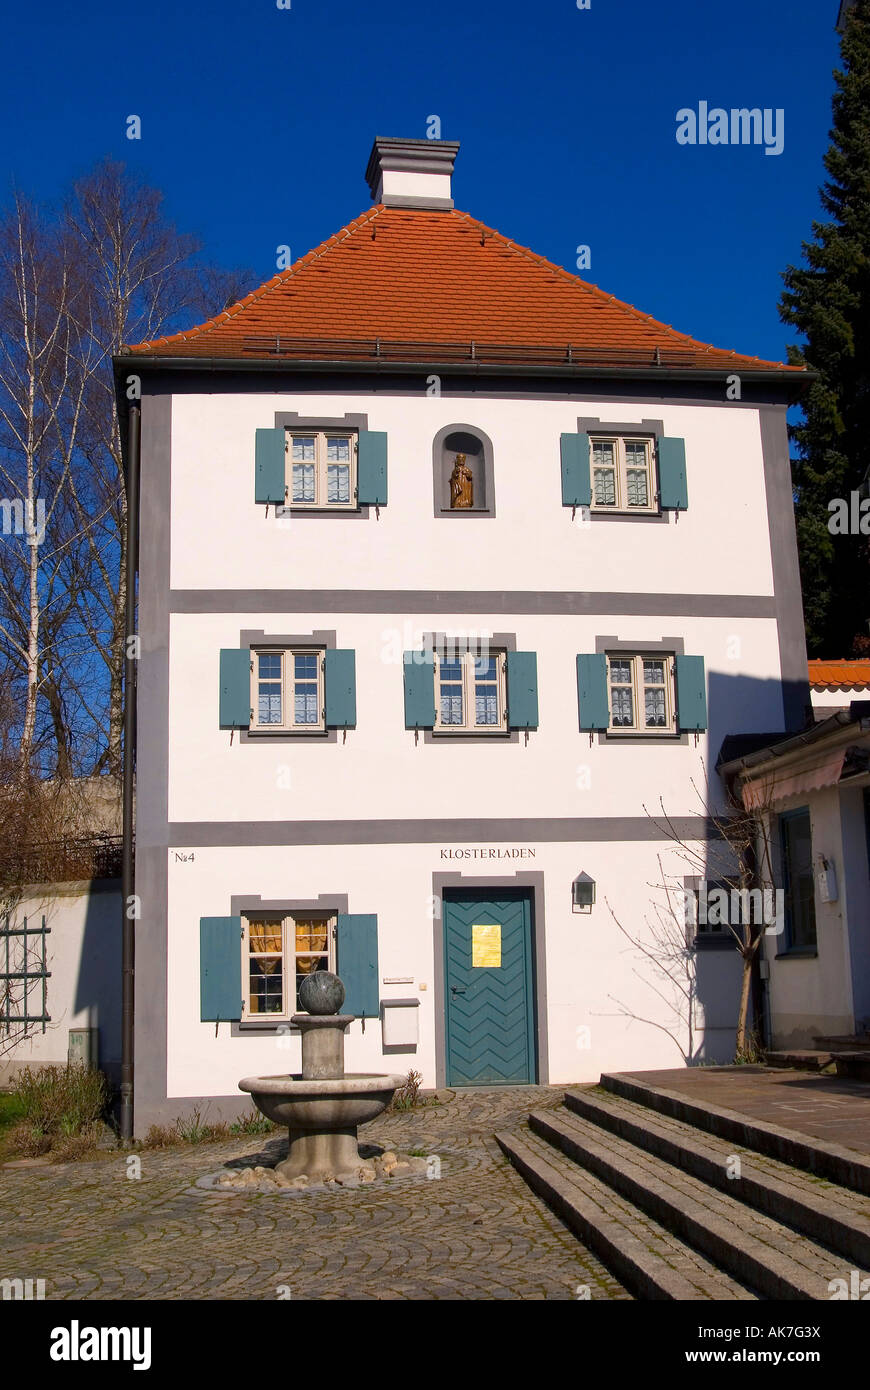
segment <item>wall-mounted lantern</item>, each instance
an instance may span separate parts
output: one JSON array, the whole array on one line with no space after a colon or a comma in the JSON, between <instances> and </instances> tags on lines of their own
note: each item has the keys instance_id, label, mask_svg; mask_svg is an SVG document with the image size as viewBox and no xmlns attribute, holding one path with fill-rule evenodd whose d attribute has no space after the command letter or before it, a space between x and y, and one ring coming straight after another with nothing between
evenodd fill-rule
<instances>
[{"instance_id":1,"label":"wall-mounted lantern","mask_svg":"<svg viewBox=\"0 0 870 1390\"><path fill-rule=\"evenodd\" d=\"M583 871L572 882L572 911L577 912L590 913L595 900L596 885L594 880Z\"/></svg>"}]
</instances>

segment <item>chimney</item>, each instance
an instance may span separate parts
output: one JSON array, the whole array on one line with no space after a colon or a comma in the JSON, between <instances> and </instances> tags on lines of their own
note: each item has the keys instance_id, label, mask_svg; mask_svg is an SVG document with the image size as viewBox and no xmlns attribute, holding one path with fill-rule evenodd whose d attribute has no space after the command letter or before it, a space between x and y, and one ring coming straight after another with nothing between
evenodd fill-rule
<instances>
[{"instance_id":1,"label":"chimney","mask_svg":"<svg viewBox=\"0 0 870 1390\"><path fill-rule=\"evenodd\" d=\"M451 194L451 178L459 143L435 140L376 137L369 159L366 176L373 200L389 207L419 208L434 210L450 210L454 206Z\"/></svg>"}]
</instances>

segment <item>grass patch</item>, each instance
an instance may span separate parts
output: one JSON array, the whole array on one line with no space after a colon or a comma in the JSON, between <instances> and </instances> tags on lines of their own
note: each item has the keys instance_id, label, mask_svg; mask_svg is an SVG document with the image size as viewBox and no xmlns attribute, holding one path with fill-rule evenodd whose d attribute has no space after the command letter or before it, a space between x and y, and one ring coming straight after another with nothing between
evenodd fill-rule
<instances>
[{"instance_id":1,"label":"grass patch","mask_svg":"<svg viewBox=\"0 0 870 1390\"><path fill-rule=\"evenodd\" d=\"M234 1137L264 1135L279 1128L273 1122L256 1112L250 1112L232 1123L222 1121L210 1122L205 1119L201 1108L196 1107L187 1115L178 1117L169 1125L152 1125L147 1132L143 1144L146 1149L168 1148L184 1144L195 1145L224 1141Z\"/></svg>"},{"instance_id":2,"label":"grass patch","mask_svg":"<svg viewBox=\"0 0 870 1390\"><path fill-rule=\"evenodd\" d=\"M736 1050L734 1058L734 1065L753 1065L764 1064L766 1060L766 1053L760 1042L759 1038L754 1034L748 1034L744 1047Z\"/></svg>"},{"instance_id":3,"label":"grass patch","mask_svg":"<svg viewBox=\"0 0 870 1390\"><path fill-rule=\"evenodd\" d=\"M256 1136L271 1133L281 1128L259 1112L253 1112L238 1119L230 1125L230 1132L233 1136L242 1135Z\"/></svg>"},{"instance_id":4,"label":"grass patch","mask_svg":"<svg viewBox=\"0 0 870 1390\"><path fill-rule=\"evenodd\" d=\"M20 1097L13 1093L2 1093L0 1097L0 1135L24 1116L24 1107Z\"/></svg>"},{"instance_id":5,"label":"grass patch","mask_svg":"<svg viewBox=\"0 0 870 1390\"><path fill-rule=\"evenodd\" d=\"M60 1161L67 1161L84 1156L95 1149L104 1132L102 1119L107 1107L109 1096L106 1080L102 1073L80 1065L28 1067L16 1076L14 1092L1 1098L0 1134L4 1156L36 1157L49 1153Z\"/></svg>"},{"instance_id":6,"label":"grass patch","mask_svg":"<svg viewBox=\"0 0 870 1390\"><path fill-rule=\"evenodd\" d=\"M420 1088L423 1076L418 1071L410 1070L403 1083L396 1090L386 1113L393 1113L411 1109L428 1104L428 1100L420 1096Z\"/></svg>"}]
</instances>

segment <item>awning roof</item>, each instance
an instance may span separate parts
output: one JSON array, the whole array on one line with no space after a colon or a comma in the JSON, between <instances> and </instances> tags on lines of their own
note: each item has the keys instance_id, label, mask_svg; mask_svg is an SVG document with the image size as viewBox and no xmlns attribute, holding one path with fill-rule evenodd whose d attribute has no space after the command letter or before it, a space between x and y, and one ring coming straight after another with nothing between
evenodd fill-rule
<instances>
[{"instance_id":1,"label":"awning roof","mask_svg":"<svg viewBox=\"0 0 870 1390\"><path fill-rule=\"evenodd\" d=\"M793 795L819 790L835 785L839 781L847 751L846 747L841 747L811 768L803 768L793 771L787 768L775 768L766 774L745 782L742 787L742 799L745 810L760 809Z\"/></svg>"}]
</instances>

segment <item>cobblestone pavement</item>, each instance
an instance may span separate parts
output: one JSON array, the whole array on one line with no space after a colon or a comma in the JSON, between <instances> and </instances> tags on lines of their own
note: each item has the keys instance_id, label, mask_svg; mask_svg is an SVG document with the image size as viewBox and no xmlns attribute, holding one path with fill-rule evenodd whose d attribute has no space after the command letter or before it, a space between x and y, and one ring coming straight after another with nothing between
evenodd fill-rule
<instances>
[{"instance_id":1,"label":"cobblestone pavement","mask_svg":"<svg viewBox=\"0 0 870 1390\"><path fill-rule=\"evenodd\" d=\"M494 1144L492 1132L521 1125L531 1109L560 1105L564 1087L461 1091L445 1104L380 1118L361 1130L361 1142L404 1150L420 1148L441 1158L441 1178L402 1178L354 1191L274 1194L216 1193L193 1187L196 1179L227 1164L273 1162L286 1153L286 1138L246 1139L141 1154L141 1180L130 1180L124 1154L93 1162L0 1169L0 1277L45 1278L47 1299L561 1299L627 1299L631 1296L526 1187Z\"/></svg>"}]
</instances>

